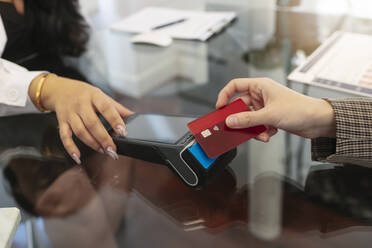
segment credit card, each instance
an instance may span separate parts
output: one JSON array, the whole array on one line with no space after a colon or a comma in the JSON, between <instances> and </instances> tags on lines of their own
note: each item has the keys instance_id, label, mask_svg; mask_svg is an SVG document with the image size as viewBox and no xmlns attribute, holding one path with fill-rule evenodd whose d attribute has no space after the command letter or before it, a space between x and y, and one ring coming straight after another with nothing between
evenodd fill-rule
<instances>
[{"instance_id":1,"label":"credit card","mask_svg":"<svg viewBox=\"0 0 372 248\"><path fill-rule=\"evenodd\" d=\"M205 152L197 142L194 145L189 148L188 149L199 162L205 169L207 169L216 161L218 157L212 159L207 156Z\"/></svg>"},{"instance_id":2,"label":"credit card","mask_svg":"<svg viewBox=\"0 0 372 248\"><path fill-rule=\"evenodd\" d=\"M239 99L220 109L210 113L189 123L188 122L188 127L209 158L213 159L223 154L266 131L265 126L259 126L241 129L232 129L226 126L226 118L231 115L242 112L250 111L250 108L240 99Z\"/></svg>"}]
</instances>

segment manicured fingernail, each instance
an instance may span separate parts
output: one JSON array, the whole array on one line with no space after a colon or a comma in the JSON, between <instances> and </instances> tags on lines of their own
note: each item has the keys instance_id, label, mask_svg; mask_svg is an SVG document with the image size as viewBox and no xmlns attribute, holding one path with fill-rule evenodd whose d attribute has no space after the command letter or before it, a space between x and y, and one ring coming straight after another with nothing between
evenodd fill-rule
<instances>
[{"instance_id":1,"label":"manicured fingernail","mask_svg":"<svg viewBox=\"0 0 372 248\"><path fill-rule=\"evenodd\" d=\"M97 151L99 151L99 153L104 154L104 150L101 148Z\"/></svg>"},{"instance_id":2,"label":"manicured fingernail","mask_svg":"<svg viewBox=\"0 0 372 248\"><path fill-rule=\"evenodd\" d=\"M226 121L227 125L231 127L234 127L238 125L238 118L233 116L229 117L228 118Z\"/></svg>"},{"instance_id":3,"label":"manicured fingernail","mask_svg":"<svg viewBox=\"0 0 372 248\"><path fill-rule=\"evenodd\" d=\"M112 147L108 147L106 151L106 154L110 156L112 159L117 160L119 159L118 155L114 150Z\"/></svg>"},{"instance_id":4,"label":"manicured fingernail","mask_svg":"<svg viewBox=\"0 0 372 248\"><path fill-rule=\"evenodd\" d=\"M122 136L124 137L127 136L127 132L125 127L120 125L118 127L117 125L117 129L116 127L118 133Z\"/></svg>"},{"instance_id":5,"label":"manicured fingernail","mask_svg":"<svg viewBox=\"0 0 372 248\"><path fill-rule=\"evenodd\" d=\"M75 154L71 154L73 155L71 156L74 161L78 164L80 165L81 163L81 161L79 157L74 153Z\"/></svg>"}]
</instances>

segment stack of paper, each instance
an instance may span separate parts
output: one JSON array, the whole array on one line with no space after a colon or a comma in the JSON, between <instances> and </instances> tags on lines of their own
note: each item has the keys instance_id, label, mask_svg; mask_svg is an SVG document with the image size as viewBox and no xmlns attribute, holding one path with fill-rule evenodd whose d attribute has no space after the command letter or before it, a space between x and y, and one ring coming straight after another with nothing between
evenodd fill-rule
<instances>
[{"instance_id":1,"label":"stack of paper","mask_svg":"<svg viewBox=\"0 0 372 248\"><path fill-rule=\"evenodd\" d=\"M0 247L3 248L8 248L12 247L13 239L21 219L20 211L16 208L1 208L0 211Z\"/></svg>"},{"instance_id":2,"label":"stack of paper","mask_svg":"<svg viewBox=\"0 0 372 248\"><path fill-rule=\"evenodd\" d=\"M149 7L144 9L139 12L134 14L115 24L110 27L113 30L121 32L138 33L146 33L153 32L154 28L184 19L185 21L156 30L156 32L170 37L176 39L196 40L205 41L210 38L213 34L217 33L223 29L227 25L236 18L236 13L232 12L213 12L193 11L189 11L166 8Z\"/></svg>"}]
</instances>

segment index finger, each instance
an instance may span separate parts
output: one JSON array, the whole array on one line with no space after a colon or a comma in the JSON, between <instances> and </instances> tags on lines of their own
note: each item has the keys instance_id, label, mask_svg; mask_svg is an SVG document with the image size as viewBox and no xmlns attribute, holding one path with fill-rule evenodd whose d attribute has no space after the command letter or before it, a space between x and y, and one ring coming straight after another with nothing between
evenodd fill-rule
<instances>
[{"instance_id":1,"label":"index finger","mask_svg":"<svg viewBox=\"0 0 372 248\"><path fill-rule=\"evenodd\" d=\"M239 93L248 91L253 85L253 84L259 80L260 79L252 78L242 78L238 79L235 79L231 81L220 91L216 105L216 108L220 108L226 105L229 101L234 95L235 93Z\"/></svg>"}]
</instances>

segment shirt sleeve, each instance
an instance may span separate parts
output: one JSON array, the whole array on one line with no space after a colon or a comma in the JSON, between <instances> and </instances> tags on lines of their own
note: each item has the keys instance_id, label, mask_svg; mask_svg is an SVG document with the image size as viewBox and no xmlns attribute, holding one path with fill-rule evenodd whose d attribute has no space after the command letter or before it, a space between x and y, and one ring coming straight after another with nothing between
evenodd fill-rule
<instances>
[{"instance_id":1,"label":"shirt sleeve","mask_svg":"<svg viewBox=\"0 0 372 248\"><path fill-rule=\"evenodd\" d=\"M312 159L318 161L336 163L348 163L366 166L372 166L372 99L364 98L352 98L354 99L334 100L329 100L334 110L336 125L336 139L324 138L320 138L312 140Z\"/></svg>"},{"instance_id":2,"label":"shirt sleeve","mask_svg":"<svg viewBox=\"0 0 372 248\"><path fill-rule=\"evenodd\" d=\"M6 60L0 58L0 116L14 115L28 113L40 113L31 101L28 95L28 90L31 83L33 79L42 73L42 71L29 71L24 68Z\"/></svg>"}]
</instances>

